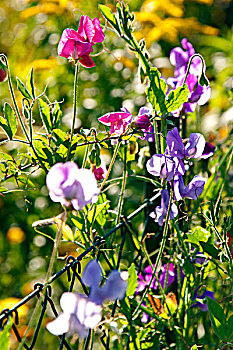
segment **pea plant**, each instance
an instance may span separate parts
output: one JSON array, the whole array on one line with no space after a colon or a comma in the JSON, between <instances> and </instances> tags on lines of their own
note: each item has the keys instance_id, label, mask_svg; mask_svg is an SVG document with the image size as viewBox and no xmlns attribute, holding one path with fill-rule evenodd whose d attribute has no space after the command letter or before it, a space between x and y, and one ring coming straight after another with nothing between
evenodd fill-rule
<instances>
[{"instance_id":1,"label":"pea plant","mask_svg":"<svg viewBox=\"0 0 233 350\"><path fill-rule=\"evenodd\" d=\"M194 119L196 111L201 109L211 97L211 89L206 74L205 60L185 37L181 40L181 46L171 49L169 60L174 67L174 76L167 79L151 63L145 40L137 41L134 34L134 14L130 12L129 6L119 2L114 14L108 6L98 5L106 24L102 26L98 18L91 19L85 15L81 16L77 30L68 28L62 32L58 48L58 55L64 57L74 70L73 107L70 123L70 130L66 131L62 122L62 102L51 101L45 90L39 92L34 83L33 68L28 74L25 82L16 77L17 87L22 96L21 102L16 97L8 60L5 54L0 55L0 80L9 86L11 103L6 102L0 124L5 133L5 138L1 143L1 194L4 200L9 191L24 190L33 187L33 173L40 172L44 177L51 203L60 203L60 213L52 218L33 222L34 229L57 225L55 238L46 233L46 239L54 241L44 281L35 284L34 290L12 308L2 310L0 317L0 342L2 350L9 349L9 332L17 339L12 348L39 349L39 345L57 347L55 339L59 340L59 349L193 349L231 349L233 345L232 281L233 271L231 241L232 215L222 204L226 184L230 177L233 148L230 136L225 140L224 152L206 140ZM80 70L95 69L95 57L92 53L96 46L101 45L110 31L121 38L138 61L138 78L146 87L146 103L136 114L123 106L119 111L111 111L97 117L99 128L76 128L75 123L78 116L78 79ZM27 329L23 334L18 331L18 310L33 299L38 299L27 321ZM64 241L76 244L77 256L69 256L60 270L59 250ZM137 185L143 186L136 210L126 210L126 192L129 187L138 193ZM11 143L18 143L20 151L13 157L5 146ZM58 299L54 282L59 280L65 273L68 280L60 286ZM110 189L116 182L120 187L119 192L112 197ZM120 177L114 170L117 164L121 166ZM107 165L103 156L105 152L111 157ZM140 226L134 219L139 215L143 216ZM9 180L14 180L14 188L8 189ZM43 330L47 340L40 339L39 333Z\"/></svg>"}]
</instances>

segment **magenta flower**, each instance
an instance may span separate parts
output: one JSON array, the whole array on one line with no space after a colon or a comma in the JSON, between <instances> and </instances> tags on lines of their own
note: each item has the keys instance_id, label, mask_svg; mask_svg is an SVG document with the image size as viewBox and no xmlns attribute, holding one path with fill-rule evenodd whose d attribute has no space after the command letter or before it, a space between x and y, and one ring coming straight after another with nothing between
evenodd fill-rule
<instances>
[{"instance_id":1,"label":"magenta flower","mask_svg":"<svg viewBox=\"0 0 233 350\"><path fill-rule=\"evenodd\" d=\"M78 31L71 29L65 29L62 34L58 47L58 54L63 57L70 59L78 60L85 67L90 68L95 66L93 61L89 55L93 50L93 45L100 42L103 42L104 36L99 20L96 18L92 20L87 16L82 15L80 21Z\"/></svg>"},{"instance_id":2,"label":"magenta flower","mask_svg":"<svg viewBox=\"0 0 233 350\"><path fill-rule=\"evenodd\" d=\"M167 151L171 157L178 157L179 159L188 158L199 158L202 156L205 146L205 140L203 136L199 133L191 133L189 139L185 147L184 145L177 128L176 127L167 133L166 141L167 143Z\"/></svg>"},{"instance_id":3,"label":"magenta flower","mask_svg":"<svg viewBox=\"0 0 233 350\"><path fill-rule=\"evenodd\" d=\"M60 335L65 333L69 336L76 332L80 338L86 337L88 333L88 329L94 329L101 320L102 316L102 305L105 300L111 300L122 299L124 298L127 286L127 282L121 278L119 271L112 271L109 276L103 287L99 287L102 277L102 271L99 264L96 260L92 260L87 265L83 273L82 279L85 284L90 287L90 292L89 296L81 295L71 292L63 294L60 300L61 307L63 311L55 320L47 324L47 328L53 335Z\"/></svg>"},{"instance_id":4,"label":"magenta flower","mask_svg":"<svg viewBox=\"0 0 233 350\"><path fill-rule=\"evenodd\" d=\"M187 198L196 200L198 196L200 196L203 191L205 183L207 182L207 179L197 175L193 178L186 188L183 181L183 177L177 174L174 178L174 199L178 201L185 197Z\"/></svg>"},{"instance_id":5,"label":"magenta flower","mask_svg":"<svg viewBox=\"0 0 233 350\"><path fill-rule=\"evenodd\" d=\"M168 181L172 180L175 174L177 173L183 175L184 175L185 171L184 167L183 162L176 157L172 157L167 155L157 154L159 155L153 155L148 161L146 165L147 171L151 174L155 176L160 176L161 179L165 178Z\"/></svg>"},{"instance_id":6,"label":"magenta flower","mask_svg":"<svg viewBox=\"0 0 233 350\"><path fill-rule=\"evenodd\" d=\"M126 126L130 123L132 119L132 115L130 113L126 112L111 112L113 113L108 113L97 119L101 122L101 123L107 126L110 126L110 133L120 135L125 132L126 128Z\"/></svg>"},{"instance_id":7,"label":"magenta flower","mask_svg":"<svg viewBox=\"0 0 233 350\"><path fill-rule=\"evenodd\" d=\"M191 43L188 42L186 38L182 38L181 44L183 48L177 47L171 50L170 55L170 60L171 64L175 66L175 76L178 76L186 73L187 67L190 59L195 53L195 51ZM195 57L192 61L190 69L190 73L193 74L200 76L202 72L202 63L200 58L199 57Z\"/></svg>"},{"instance_id":8,"label":"magenta flower","mask_svg":"<svg viewBox=\"0 0 233 350\"><path fill-rule=\"evenodd\" d=\"M95 165L93 168L93 172L95 177L97 181L104 179L106 177L107 173L106 163L102 160L101 159L101 163L99 167L97 168Z\"/></svg>"},{"instance_id":9,"label":"magenta flower","mask_svg":"<svg viewBox=\"0 0 233 350\"><path fill-rule=\"evenodd\" d=\"M79 169L75 162L67 162L65 163L58 163L53 166L49 171L47 175L46 182L49 192L50 198L55 202L60 202L63 206L74 208L75 210L79 210L83 209L85 205L95 202L98 198L99 190L97 186L97 182L94 175L91 170L85 169Z\"/></svg>"},{"instance_id":10,"label":"magenta flower","mask_svg":"<svg viewBox=\"0 0 233 350\"><path fill-rule=\"evenodd\" d=\"M166 218L169 204L169 194L168 190L164 189L161 192L161 206L158 206L154 209L156 210L149 215L156 220L155 221L156 223L157 221L159 225L162 226L163 226L164 219ZM171 220L175 218L178 214L178 209L174 202L171 206L170 214L170 218Z\"/></svg>"}]
</instances>

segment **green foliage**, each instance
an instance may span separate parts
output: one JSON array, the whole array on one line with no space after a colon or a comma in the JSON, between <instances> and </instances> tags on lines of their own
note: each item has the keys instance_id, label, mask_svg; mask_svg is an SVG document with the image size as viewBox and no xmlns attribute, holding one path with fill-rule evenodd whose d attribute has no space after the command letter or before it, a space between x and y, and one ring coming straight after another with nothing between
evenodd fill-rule
<instances>
[{"instance_id":1,"label":"green foliage","mask_svg":"<svg viewBox=\"0 0 233 350\"><path fill-rule=\"evenodd\" d=\"M219 304L214 300L208 297L207 298L207 304L211 322L213 329L216 335L223 341L225 341L227 336L226 337L227 328L227 324L226 317L223 310Z\"/></svg>"},{"instance_id":2,"label":"green foliage","mask_svg":"<svg viewBox=\"0 0 233 350\"><path fill-rule=\"evenodd\" d=\"M10 334L10 330L12 326L13 322L12 318L10 318L10 319L4 327L4 328L0 333L0 349L3 350L8 350L10 347L10 342L9 338Z\"/></svg>"},{"instance_id":3,"label":"green foliage","mask_svg":"<svg viewBox=\"0 0 233 350\"><path fill-rule=\"evenodd\" d=\"M4 108L4 117L0 117L0 124L7 134L10 140L14 137L17 130L17 123L16 116L11 106L7 103L5 103Z\"/></svg>"},{"instance_id":4,"label":"green foliage","mask_svg":"<svg viewBox=\"0 0 233 350\"><path fill-rule=\"evenodd\" d=\"M135 266L135 264L131 264L128 271L129 273L128 281L128 285L126 293L127 296L133 296L136 290L137 286L137 274Z\"/></svg>"}]
</instances>

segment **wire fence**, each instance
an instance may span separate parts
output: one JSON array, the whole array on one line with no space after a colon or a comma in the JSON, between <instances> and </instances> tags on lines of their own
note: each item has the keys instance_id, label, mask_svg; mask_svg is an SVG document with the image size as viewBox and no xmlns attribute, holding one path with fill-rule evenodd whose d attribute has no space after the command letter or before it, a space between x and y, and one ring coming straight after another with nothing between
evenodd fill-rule
<instances>
[{"instance_id":1,"label":"wire fence","mask_svg":"<svg viewBox=\"0 0 233 350\"><path fill-rule=\"evenodd\" d=\"M24 340L20 335L17 328L19 321L18 309L34 298L40 298L43 291L44 295L41 312L40 312L30 346L24 341L22 345L26 350L33 350L35 346L42 323L46 311L49 304L55 317L59 316L52 298L52 283L66 273L69 284L69 292L72 292L76 279L78 280L85 294L87 295L88 291L81 278L81 260L91 252L94 256L98 247L98 251L96 257L97 261L102 256L112 271L113 267L103 249L106 243L106 239L113 235L119 228L121 231L121 241L118 255L116 268L119 269L127 233L131 241L134 245L131 229L131 220L144 210L144 230L142 234L141 243L145 237L150 212L149 207L152 206L160 195L160 193L158 193L151 198L146 200L141 206L129 215L121 220L121 222L103 236L94 236L93 244L79 255L78 257L68 256L66 260L66 265L49 279L46 283L35 283L33 291L25 297L12 308L2 310L0 314L0 329L3 328L10 316L12 316L13 320L12 329L18 342L20 343ZM109 349L110 341L110 333L106 334L105 330L101 329L103 333L100 337L101 343L106 350ZM137 261L137 270L140 271L143 257L141 248L135 247L137 254L134 260ZM65 334L61 336L58 336L60 340L59 350L63 349L64 347L68 350L72 350L65 338ZM84 349L87 350L91 339L91 331L90 329L85 342ZM114 317L117 305L117 301L115 301L112 308L111 317ZM130 339L128 334L127 345L126 349L129 349L129 345Z\"/></svg>"}]
</instances>

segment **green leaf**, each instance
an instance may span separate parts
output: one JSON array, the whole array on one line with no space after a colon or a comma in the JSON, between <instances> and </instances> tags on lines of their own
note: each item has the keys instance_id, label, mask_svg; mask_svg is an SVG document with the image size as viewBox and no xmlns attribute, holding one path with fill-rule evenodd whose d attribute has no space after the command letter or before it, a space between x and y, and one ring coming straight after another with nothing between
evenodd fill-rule
<instances>
[{"instance_id":1,"label":"green leaf","mask_svg":"<svg viewBox=\"0 0 233 350\"><path fill-rule=\"evenodd\" d=\"M103 16L108 20L110 24L112 24L114 28L118 29L119 28L115 15L113 15L109 7L108 7L104 5L99 5L99 8Z\"/></svg>"},{"instance_id":2,"label":"green leaf","mask_svg":"<svg viewBox=\"0 0 233 350\"><path fill-rule=\"evenodd\" d=\"M184 86L183 86L171 91L170 92L165 102L167 112L171 112L181 107L183 103L187 102L189 91L188 87L185 83Z\"/></svg>"},{"instance_id":3,"label":"green leaf","mask_svg":"<svg viewBox=\"0 0 233 350\"><path fill-rule=\"evenodd\" d=\"M196 244L196 245L200 246L200 241L205 242L207 242L211 236L211 232L210 232L203 228L199 226L197 226L191 234L187 234L187 238L188 237L185 241Z\"/></svg>"},{"instance_id":4,"label":"green leaf","mask_svg":"<svg viewBox=\"0 0 233 350\"><path fill-rule=\"evenodd\" d=\"M0 333L0 349L3 350L8 350L10 347L10 342L9 338L10 334L10 328L11 328L13 323L12 318L7 322L7 323L4 328Z\"/></svg>"},{"instance_id":5,"label":"green leaf","mask_svg":"<svg viewBox=\"0 0 233 350\"><path fill-rule=\"evenodd\" d=\"M135 266L135 264L131 264L131 265L128 271L129 273L128 281L128 285L126 293L127 296L133 296L136 290L137 286L137 274Z\"/></svg>"},{"instance_id":6,"label":"green leaf","mask_svg":"<svg viewBox=\"0 0 233 350\"><path fill-rule=\"evenodd\" d=\"M35 91L34 87L33 72L33 67L32 67L26 78L26 86L28 93L29 91L30 96L32 96L35 100Z\"/></svg>"},{"instance_id":7,"label":"green leaf","mask_svg":"<svg viewBox=\"0 0 233 350\"><path fill-rule=\"evenodd\" d=\"M60 108L59 103L56 103L54 106L53 110L52 111L52 123L54 128L58 128L60 123L61 115L62 117L62 112Z\"/></svg>"},{"instance_id":8,"label":"green leaf","mask_svg":"<svg viewBox=\"0 0 233 350\"><path fill-rule=\"evenodd\" d=\"M0 117L0 124L5 131L11 140L13 138L17 130L17 121L16 116L11 106L7 103L5 103L4 107L4 111L5 117L6 118Z\"/></svg>"},{"instance_id":9,"label":"green leaf","mask_svg":"<svg viewBox=\"0 0 233 350\"><path fill-rule=\"evenodd\" d=\"M216 259L218 259L218 256L220 252L221 251L214 246L214 245L207 242L207 243L200 241L200 244L204 252L205 252L211 256Z\"/></svg>"},{"instance_id":10,"label":"green leaf","mask_svg":"<svg viewBox=\"0 0 233 350\"><path fill-rule=\"evenodd\" d=\"M101 212L106 206L110 201L108 200L104 202L105 203L94 205L94 206L89 212L87 217L89 222L92 223L93 223Z\"/></svg>"},{"instance_id":11,"label":"green leaf","mask_svg":"<svg viewBox=\"0 0 233 350\"><path fill-rule=\"evenodd\" d=\"M233 315L231 315L228 320L227 325L227 340L229 341L233 341Z\"/></svg>"},{"instance_id":12,"label":"green leaf","mask_svg":"<svg viewBox=\"0 0 233 350\"><path fill-rule=\"evenodd\" d=\"M207 305L210 317L210 320L214 331L217 336L223 341L225 341L227 337L226 335L227 329L227 324L226 317L223 310L219 304L214 300L212 298L206 297L207 301Z\"/></svg>"},{"instance_id":13,"label":"green leaf","mask_svg":"<svg viewBox=\"0 0 233 350\"><path fill-rule=\"evenodd\" d=\"M154 108L156 113L159 114L166 114L167 112L165 101L167 89L168 88L166 82L162 79L160 77L161 75L157 68L154 67L150 69L150 85L148 89L147 87L147 92L148 100L152 105Z\"/></svg>"},{"instance_id":14,"label":"green leaf","mask_svg":"<svg viewBox=\"0 0 233 350\"><path fill-rule=\"evenodd\" d=\"M39 105L39 110L42 121L47 132L48 133L50 133L52 129L51 115L51 111L49 106L48 106L46 102L45 102L41 99L40 98L38 103Z\"/></svg>"},{"instance_id":15,"label":"green leaf","mask_svg":"<svg viewBox=\"0 0 233 350\"><path fill-rule=\"evenodd\" d=\"M16 77L17 83L17 87L19 91L20 91L23 96L29 99L33 99L33 98L29 91L18 77Z\"/></svg>"},{"instance_id":16,"label":"green leaf","mask_svg":"<svg viewBox=\"0 0 233 350\"><path fill-rule=\"evenodd\" d=\"M36 150L38 155L43 161L44 162L48 163L51 167L52 166L54 162L53 159L53 155L51 150L46 144L46 143L41 140L35 140L34 142L34 146Z\"/></svg>"}]
</instances>

